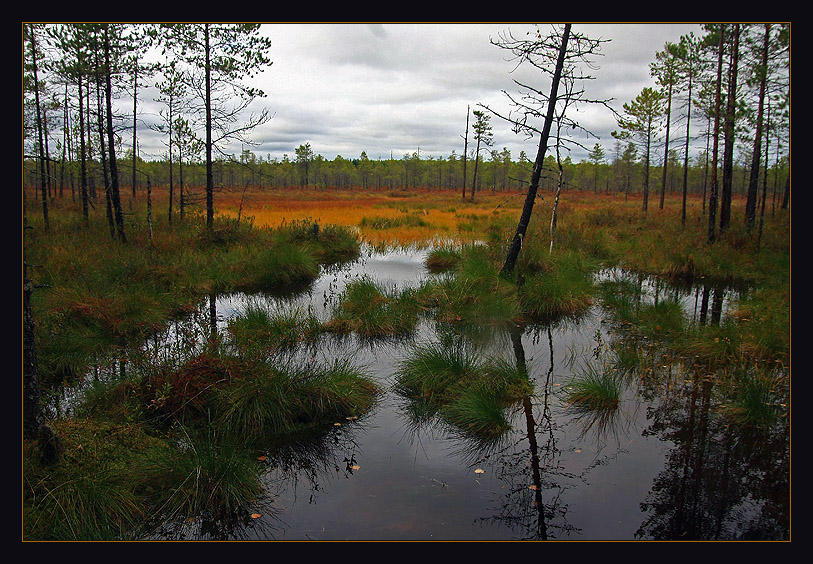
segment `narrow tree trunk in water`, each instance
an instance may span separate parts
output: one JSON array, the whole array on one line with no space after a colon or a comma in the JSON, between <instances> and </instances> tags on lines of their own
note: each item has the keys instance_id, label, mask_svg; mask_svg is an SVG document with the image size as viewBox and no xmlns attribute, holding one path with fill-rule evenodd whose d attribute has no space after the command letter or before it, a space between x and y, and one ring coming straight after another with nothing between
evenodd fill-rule
<instances>
[{"instance_id":1,"label":"narrow tree trunk in water","mask_svg":"<svg viewBox=\"0 0 813 564\"><path fill-rule=\"evenodd\" d=\"M531 216L537 193L551 128L553 122L558 88L564 63L571 26L571 24L566 24L563 33L555 70L553 76L546 117L540 139L537 156L534 164L531 181L517 228L501 272L502 275L509 275L513 272Z\"/></svg>"}]
</instances>

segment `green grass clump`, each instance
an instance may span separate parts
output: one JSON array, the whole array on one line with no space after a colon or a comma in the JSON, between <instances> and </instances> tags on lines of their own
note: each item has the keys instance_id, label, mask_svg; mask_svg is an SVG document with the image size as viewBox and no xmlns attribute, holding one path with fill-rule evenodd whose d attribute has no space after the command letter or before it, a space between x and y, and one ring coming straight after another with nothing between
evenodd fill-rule
<instances>
[{"instance_id":1,"label":"green grass clump","mask_svg":"<svg viewBox=\"0 0 813 564\"><path fill-rule=\"evenodd\" d=\"M521 309L515 284L499 275L500 261L492 255L488 247L482 245L466 246L462 251L460 260L455 269L440 280L428 280L420 289L417 296L423 306L433 310L436 319L440 322L482 326L503 324L520 316Z\"/></svg>"},{"instance_id":2,"label":"green grass clump","mask_svg":"<svg viewBox=\"0 0 813 564\"><path fill-rule=\"evenodd\" d=\"M538 265L538 271L526 278L520 289L520 300L524 314L534 320L547 320L565 316L572 316L584 312L592 305L595 289L593 279L594 269L591 263L576 253L566 252L553 254L542 264Z\"/></svg>"},{"instance_id":3,"label":"green grass clump","mask_svg":"<svg viewBox=\"0 0 813 564\"><path fill-rule=\"evenodd\" d=\"M359 417L374 406L379 389L365 373L347 362L337 362L329 366L283 364L247 373L228 388L220 391L215 401L218 424L233 434L257 440L278 435L286 435L303 429L332 423L338 418Z\"/></svg>"},{"instance_id":4,"label":"green grass clump","mask_svg":"<svg viewBox=\"0 0 813 564\"><path fill-rule=\"evenodd\" d=\"M396 217L371 217L373 218L364 217L359 221L359 226L365 228L369 228L378 230L393 229L405 227L426 227L431 225L418 215L408 215L410 214Z\"/></svg>"},{"instance_id":5,"label":"green grass clump","mask_svg":"<svg viewBox=\"0 0 813 564\"><path fill-rule=\"evenodd\" d=\"M614 410L618 407L623 390L622 380L618 374L611 370L598 369L589 365L583 373L573 378L567 385L565 396L565 401L570 405L581 411L603 411Z\"/></svg>"},{"instance_id":6,"label":"green grass clump","mask_svg":"<svg viewBox=\"0 0 813 564\"><path fill-rule=\"evenodd\" d=\"M449 271L455 269L461 260L460 251L454 248L446 247L438 247L431 250L428 255L425 262L427 269L431 272L436 273Z\"/></svg>"},{"instance_id":7,"label":"green grass clump","mask_svg":"<svg viewBox=\"0 0 813 564\"><path fill-rule=\"evenodd\" d=\"M245 279L237 284L238 289L246 291L278 291L288 288L296 288L303 287L317 278L319 274L319 264L313 251L305 245L278 245L263 250L257 253L244 265L243 270Z\"/></svg>"},{"instance_id":8,"label":"green grass clump","mask_svg":"<svg viewBox=\"0 0 813 564\"><path fill-rule=\"evenodd\" d=\"M400 292L383 288L380 284L366 276L349 282L339 297L338 303L333 312L332 318L323 325L326 330L342 333L356 332L360 336L373 338L405 335L411 333L416 327L419 308L414 296L415 290L407 289Z\"/></svg>"},{"instance_id":9,"label":"green grass clump","mask_svg":"<svg viewBox=\"0 0 813 564\"><path fill-rule=\"evenodd\" d=\"M161 447L161 441L146 434L140 425L112 423L97 419L82 418L56 420L49 423L61 443L61 456L56 464L44 464L40 459L36 442L25 441L23 452L23 539L30 540L126 540L137 538L141 527L151 512L150 500L142 494L150 479L137 471L141 460L153 456Z\"/></svg>"},{"instance_id":10,"label":"green grass clump","mask_svg":"<svg viewBox=\"0 0 813 564\"><path fill-rule=\"evenodd\" d=\"M513 404L533 391L524 371L501 359L485 358L472 346L457 338L454 342L440 342L416 346L398 365L394 388L397 394L406 400L405 410L415 424L432 420L437 417L463 435L481 440L491 440L501 436L511 428L505 411Z\"/></svg>"},{"instance_id":11,"label":"green grass clump","mask_svg":"<svg viewBox=\"0 0 813 564\"><path fill-rule=\"evenodd\" d=\"M230 336L230 343L240 351L244 351L248 354L253 350L269 352L282 349L291 349L302 343L316 343L322 332L322 327L318 318L311 312L296 308L286 311L274 311L258 300L250 300L246 307L229 320L227 325Z\"/></svg>"},{"instance_id":12,"label":"green grass clump","mask_svg":"<svg viewBox=\"0 0 813 564\"><path fill-rule=\"evenodd\" d=\"M282 246L291 245L305 245L310 248L318 261L324 264L332 264L349 260L358 257L360 250L358 236L346 227L335 225L322 225L311 219L304 219L288 223L274 231L273 235L275 240Z\"/></svg>"},{"instance_id":13,"label":"green grass clump","mask_svg":"<svg viewBox=\"0 0 813 564\"><path fill-rule=\"evenodd\" d=\"M780 373L751 368L743 371L737 376L731 384L733 390L730 394L730 399L719 408L729 419L742 426L760 429L768 429L777 424L780 418L787 416L789 406L785 403L789 396L787 379Z\"/></svg>"},{"instance_id":14,"label":"green grass clump","mask_svg":"<svg viewBox=\"0 0 813 564\"><path fill-rule=\"evenodd\" d=\"M259 499L263 491L261 476L265 469L251 454L242 441L232 436L203 431L196 432L183 429L178 438L179 447L163 449L160 454L143 463L140 470L151 477L151 489L156 514L163 519L177 522L190 519L229 520L243 512Z\"/></svg>"}]
</instances>

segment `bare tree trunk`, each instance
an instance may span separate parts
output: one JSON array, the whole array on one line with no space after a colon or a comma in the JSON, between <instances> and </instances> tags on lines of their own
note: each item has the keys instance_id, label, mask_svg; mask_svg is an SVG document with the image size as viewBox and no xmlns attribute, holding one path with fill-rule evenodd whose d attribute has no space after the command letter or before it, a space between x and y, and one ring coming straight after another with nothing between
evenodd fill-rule
<instances>
[{"instance_id":1,"label":"bare tree trunk","mask_svg":"<svg viewBox=\"0 0 813 564\"><path fill-rule=\"evenodd\" d=\"M31 301L32 285L28 277L27 270L28 266L23 258L23 358L24 363L23 382L23 429L25 438L35 438L44 422L44 418L40 403L40 389L38 375L38 364L36 347L34 337L34 322L31 307Z\"/></svg>"},{"instance_id":2,"label":"bare tree trunk","mask_svg":"<svg viewBox=\"0 0 813 564\"><path fill-rule=\"evenodd\" d=\"M464 140L463 167L463 178L462 197L465 201L466 195L467 168L467 154L468 138L469 122L470 106L467 106L467 111L466 130Z\"/></svg>"},{"instance_id":3,"label":"bare tree trunk","mask_svg":"<svg viewBox=\"0 0 813 564\"><path fill-rule=\"evenodd\" d=\"M212 165L212 139L211 94L211 71L210 54L209 31L209 25L208 22L205 26L205 88L206 136L205 141L206 163L206 205L207 229L211 230L213 227L213 219L214 215L213 200L214 183Z\"/></svg>"},{"instance_id":4,"label":"bare tree trunk","mask_svg":"<svg viewBox=\"0 0 813 564\"><path fill-rule=\"evenodd\" d=\"M689 158L690 132L691 119L692 87L692 70L690 66L689 72L688 85L688 100L687 115L686 136L684 154L684 168L683 173L682 196L681 225L685 227L686 219L686 210L687 198L688 180Z\"/></svg>"},{"instance_id":5,"label":"bare tree trunk","mask_svg":"<svg viewBox=\"0 0 813 564\"><path fill-rule=\"evenodd\" d=\"M551 88L545 120L534 165L530 184L518 225L501 272L502 275L509 275L513 272L530 220L538 189L554 115L558 90L567 49L568 41L572 24L565 24L555 70L553 75Z\"/></svg>"},{"instance_id":6,"label":"bare tree trunk","mask_svg":"<svg viewBox=\"0 0 813 564\"><path fill-rule=\"evenodd\" d=\"M663 164L662 181L659 207L662 211L664 209L665 195L665 191L667 180L667 173L670 135L671 115L672 93L672 83L670 78L668 89L668 96L666 114L666 130L664 156Z\"/></svg>"}]
</instances>

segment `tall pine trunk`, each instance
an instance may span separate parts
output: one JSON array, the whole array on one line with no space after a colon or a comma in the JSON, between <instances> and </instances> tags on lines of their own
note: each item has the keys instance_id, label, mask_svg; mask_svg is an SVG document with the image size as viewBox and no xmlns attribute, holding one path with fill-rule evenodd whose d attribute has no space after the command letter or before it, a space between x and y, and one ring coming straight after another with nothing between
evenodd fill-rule
<instances>
[{"instance_id":1,"label":"tall pine trunk","mask_svg":"<svg viewBox=\"0 0 813 564\"><path fill-rule=\"evenodd\" d=\"M666 183L667 183L667 173L670 135L671 115L672 93L673 88L671 77L669 80L667 100L666 119L666 128L662 180L659 208L664 209Z\"/></svg>"},{"instance_id":2,"label":"tall pine trunk","mask_svg":"<svg viewBox=\"0 0 813 564\"><path fill-rule=\"evenodd\" d=\"M41 108L39 92L37 53L35 33L33 25L29 25L30 40L32 59L32 68L33 72L37 130L39 147L39 158L41 197L42 202L43 218L46 232L50 228L48 204L48 195L45 152L43 133L43 122L41 114Z\"/></svg>"},{"instance_id":3,"label":"tall pine trunk","mask_svg":"<svg viewBox=\"0 0 813 564\"><path fill-rule=\"evenodd\" d=\"M109 28L105 25L104 32L105 78L105 90L108 144L111 190L111 195L114 212L117 235L122 242L126 242L126 237L124 229L124 217L120 199L119 180L115 147L115 136L113 128L112 116L113 112L112 107L112 72L110 56L110 45Z\"/></svg>"},{"instance_id":4,"label":"tall pine trunk","mask_svg":"<svg viewBox=\"0 0 813 564\"><path fill-rule=\"evenodd\" d=\"M736 98L739 50L740 24L735 24L732 49L730 57L729 79L724 135L725 141L723 163L723 171L720 216L720 233L724 232L730 226L733 183L733 157L735 140L735 124Z\"/></svg>"},{"instance_id":5,"label":"tall pine trunk","mask_svg":"<svg viewBox=\"0 0 813 564\"><path fill-rule=\"evenodd\" d=\"M724 40L724 25L720 23L719 34L718 50L717 73L715 91L714 125L712 157L709 203L709 215L708 242L713 243L716 239L716 221L718 202L718 192L719 188L718 177L719 128L720 120L721 90Z\"/></svg>"},{"instance_id":6,"label":"tall pine trunk","mask_svg":"<svg viewBox=\"0 0 813 564\"><path fill-rule=\"evenodd\" d=\"M763 127L764 106L767 74L769 39L771 25L766 23L760 65L760 82L756 130L753 148L746 206L746 225L749 233L754 226L756 213L757 196L759 180L761 152L761 142Z\"/></svg>"}]
</instances>

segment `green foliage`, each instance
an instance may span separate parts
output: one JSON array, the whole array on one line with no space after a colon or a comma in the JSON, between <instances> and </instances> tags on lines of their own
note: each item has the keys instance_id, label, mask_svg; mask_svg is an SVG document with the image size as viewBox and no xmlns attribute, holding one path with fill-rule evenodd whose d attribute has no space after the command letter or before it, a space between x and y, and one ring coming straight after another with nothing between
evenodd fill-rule
<instances>
[{"instance_id":1,"label":"green foliage","mask_svg":"<svg viewBox=\"0 0 813 564\"><path fill-rule=\"evenodd\" d=\"M244 351L249 355L251 350L271 351L292 349L301 343L315 343L322 333L322 326L318 318L311 312L296 308L285 311L272 310L259 300L250 300L244 308L229 319L227 325L230 336L230 342L239 351Z\"/></svg>"},{"instance_id":2,"label":"green foliage","mask_svg":"<svg viewBox=\"0 0 813 564\"><path fill-rule=\"evenodd\" d=\"M532 393L532 387L523 369L498 358L486 358L471 344L459 337L445 341L418 345L397 365L394 389L405 401L405 411L415 424L426 422L437 416L463 436L479 440L496 440L511 428L505 410L523 397Z\"/></svg>"},{"instance_id":3,"label":"green foliage","mask_svg":"<svg viewBox=\"0 0 813 564\"><path fill-rule=\"evenodd\" d=\"M379 392L378 388L363 371L346 362L336 362L328 366L286 364L278 361L275 366L265 365L245 374L230 386L221 390L214 401L218 424L231 433L257 440L288 434L310 427L330 424L339 418L360 416L372 407Z\"/></svg>"},{"instance_id":4,"label":"green foliage","mask_svg":"<svg viewBox=\"0 0 813 564\"><path fill-rule=\"evenodd\" d=\"M411 333L416 326L419 307L414 297L415 291L411 289L406 289L400 292L386 289L368 277L364 276L348 283L339 298L338 303L334 309L332 319L323 325L326 330L342 333L355 332L361 336L374 338L405 335Z\"/></svg>"},{"instance_id":5,"label":"green foliage","mask_svg":"<svg viewBox=\"0 0 813 564\"><path fill-rule=\"evenodd\" d=\"M591 263L579 254L571 252L558 252L551 255L542 264L538 265L538 271L527 277L520 289L520 300L524 314L535 320L577 315L587 310L593 303L594 284L593 279L594 268Z\"/></svg>"},{"instance_id":6,"label":"green foliage","mask_svg":"<svg viewBox=\"0 0 813 564\"><path fill-rule=\"evenodd\" d=\"M394 229L402 227L426 227L431 225L418 215L404 215L392 218L386 217L375 217L373 218L363 217L359 223L360 227L365 227L379 230L390 229Z\"/></svg>"},{"instance_id":7,"label":"green foliage","mask_svg":"<svg viewBox=\"0 0 813 564\"><path fill-rule=\"evenodd\" d=\"M140 426L131 424L116 424L89 418L72 420L58 420L50 423L62 444L62 456L56 464L45 466L40 462L35 442L25 442L23 452L23 538L27 540L127 540L136 538L150 510L149 503L142 494L142 489L149 480L137 470L142 459L152 456L161 448L160 442L144 433Z\"/></svg>"},{"instance_id":8,"label":"green foliage","mask_svg":"<svg viewBox=\"0 0 813 564\"><path fill-rule=\"evenodd\" d=\"M429 271L435 273L450 271L454 269L459 265L461 258L461 254L457 249L449 247L436 247L430 251L426 259L426 266Z\"/></svg>"},{"instance_id":9,"label":"green foliage","mask_svg":"<svg viewBox=\"0 0 813 564\"><path fill-rule=\"evenodd\" d=\"M206 431L197 432L181 429L178 438L179 447L162 449L159 454L142 463L140 470L147 475L154 495L153 504L161 518L174 521L190 519L207 519L220 520L232 518L258 500L264 490L260 478L265 468L251 454L242 441L230 435L217 434Z\"/></svg>"},{"instance_id":10,"label":"green foliage","mask_svg":"<svg viewBox=\"0 0 813 564\"><path fill-rule=\"evenodd\" d=\"M722 404L720 409L730 420L741 426L766 430L777 424L781 418L788 416L788 406L785 402L789 396L788 383L787 378L780 373L757 368L751 367L737 373L729 385L732 390L729 394L729 399Z\"/></svg>"},{"instance_id":11,"label":"green foliage","mask_svg":"<svg viewBox=\"0 0 813 564\"><path fill-rule=\"evenodd\" d=\"M503 324L519 316L521 312L516 286L499 275L499 261L492 256L489 248L481 245L465 246L461 251L461 257L454 271L440 280L429 280L419 289L418 298L422 305L433 310L436 319L440 322L482 326Z\"/></svg>"},{"instance_id":12,"label":"green foliage","mask_svg":"<svg viewBox=\"0 0 813 564\"><path fill-rule=\"evenodd\" d=\"M565 389L565 401L579 410L592 411L614 410L618 407L623 389L623 379L613 369L598 368L588 363L582 373L571 380Z\"/></svg>"},{"instance_id":13,"label":"green foliage","mask_svg":"<svg viewBox=\"0 0 813 564\"><path fill-rule=\"evenodd\" d=\"M274 238L280 248L290 245L303 246L311 251L319 262L325 264L332 264L356 258L360 251L360 245L357 237L348 227L335 225L322 225L311 219L303 219L287 223L274 232Z\"/></svg>"}]
</instances>

